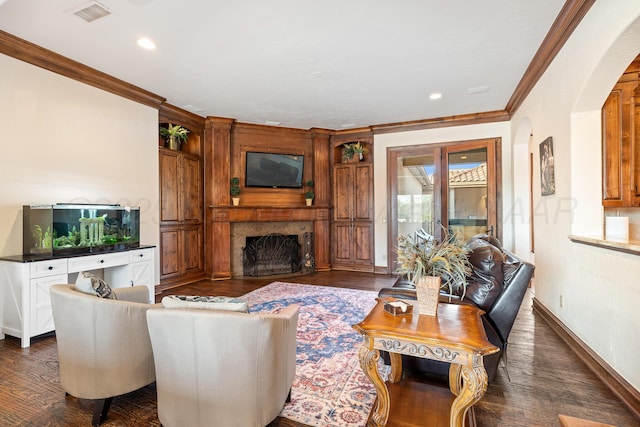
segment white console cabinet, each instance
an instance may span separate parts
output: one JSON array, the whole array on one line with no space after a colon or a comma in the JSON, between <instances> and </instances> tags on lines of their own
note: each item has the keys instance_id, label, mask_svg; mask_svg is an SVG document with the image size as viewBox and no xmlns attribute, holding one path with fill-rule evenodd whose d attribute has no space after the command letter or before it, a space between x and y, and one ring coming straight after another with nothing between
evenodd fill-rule
<instances>
[{"instance_id":1,"label":"white console cabinet","mask_svg":"<svg viewBox=\"0 0 640 427\"><path fill-rule=\"evenodd\" d=\"M145 247L126 251L40 260L34 260L27 256L4 257L0 261L0 340L6 334L20 338L22 348L30 346L30 338L55 330L52 314L49 292L49 287L55 284L75 283L78 273L82 271L91 271L102 275L107 283L114 288L141 285L147 286L149 290L149 300L153 303L155 296L154 269L154 247Z\"/></svg>"}]
</instances>

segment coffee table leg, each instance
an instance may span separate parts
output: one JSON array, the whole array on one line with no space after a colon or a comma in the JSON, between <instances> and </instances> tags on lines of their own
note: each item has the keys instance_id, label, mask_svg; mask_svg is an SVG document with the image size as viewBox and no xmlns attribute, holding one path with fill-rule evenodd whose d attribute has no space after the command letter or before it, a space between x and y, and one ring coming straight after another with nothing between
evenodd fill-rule
<instances>
[{"instance_id":1,"label":"coffee table leg","mask_svg":"<svg viewBox=\"0 0 640 427\"><path fill-rule=\"evenodd\" d=\"M379 351L373 348L373 344L369 338L365 338L362 346L359 351L359 359L361 367L364 372L373 384L377 393L377 397L370 417L367 426L374 427L382 427L387 424L389 413L389 402L390 402L388 390L378 371Z\"/></svg>"},{"instance_id":2,"label":"coffee table leg","mask_svg":"<svg viewBox=\"0 0 640 427\"><path fill-rule=\"evenodd\" d=\"M391 369L389 377L389 382L394 383L399 382L402 377L402 358L400 354L396 353L389 352L390 359L391 365Z\"/></svg>"},{"instance_id":3,"label":"coffee table leg","mask_svg":"<svg viewBox=\"0 0 640 427\"><path fill-rule=\"evenodd\" d=\"M460 377L461 381L458 395L452 404L450 415L450 427L463 427L467 410L483 396L487 388L488 379L485 368L482 363L482 357L474 357L472 366L466 365L460 365Z\"/></svg>"},{"instance_id":4,"label":"coffee table leg","mask_svg":"<svg viewBox=\"0 0 640 427\"><path fill-rule=\"evenodd\" d=\"M460 376L462 365L451 363L449 371L449 384L450 390L454 396L458 396L459 392L460 392L461 380Z\"/></svg>"}]
</instances>

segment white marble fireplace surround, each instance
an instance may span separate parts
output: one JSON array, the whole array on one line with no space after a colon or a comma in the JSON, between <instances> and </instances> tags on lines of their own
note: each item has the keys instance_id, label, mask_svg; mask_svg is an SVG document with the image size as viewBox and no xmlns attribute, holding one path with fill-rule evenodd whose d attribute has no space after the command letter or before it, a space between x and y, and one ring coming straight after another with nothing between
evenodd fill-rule
<instances>
[{"instance_id":1,"label":"white marble fireplace surround","mask_svg":"<svg viewBox=\"0 0 640 427\"><path fill-rule=\"evenodd\" d=\"M313 233L314 229L314 225L312 221L296 221L292 222L253 222L231 223L231 261L232 277L243 277L243 250L246 244L246 236L264 236L270 234L298 235L298 244L302 245L303 241L303 235L308 232Z\"/></svg>"}]
</instances>

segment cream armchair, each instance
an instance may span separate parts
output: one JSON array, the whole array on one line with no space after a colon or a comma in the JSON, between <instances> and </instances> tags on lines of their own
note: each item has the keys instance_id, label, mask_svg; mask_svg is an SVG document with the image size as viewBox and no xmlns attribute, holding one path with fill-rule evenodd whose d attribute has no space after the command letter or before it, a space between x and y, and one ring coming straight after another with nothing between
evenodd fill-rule
<instances>
[{"instance_id":1,"label":"cream armchair","mask_svg":"<svg viewBox=\"0 0 640 427\"><path fill-rule=\"evenodd\" d=\"M159 420L166 427L263 427L276 418L288 399L295 373L296 359L296 335L299 306L293 305L283 309L279 314L256 314L204 309L169 309L148 311L147 316L156 369Z\"/></svg>"},{"instance_id":2,"label":"cream armchair","mask_svg":"<svg viewBox=\"0 0 640 427\"><path fill-rule=\"evenodd\" d=\"M113 289L118 300L106 299L76 291L74 285L53 285L50 290L52 308L56 334L61 384L66 393L78 398L95 400L92 425L97 426L105 420L113 397L139 389L155 381L155 373L153 357L146 321L146 312L157 305L148 303L149 295L147 286L138 286Z\"/></svg>"}]
</instances>

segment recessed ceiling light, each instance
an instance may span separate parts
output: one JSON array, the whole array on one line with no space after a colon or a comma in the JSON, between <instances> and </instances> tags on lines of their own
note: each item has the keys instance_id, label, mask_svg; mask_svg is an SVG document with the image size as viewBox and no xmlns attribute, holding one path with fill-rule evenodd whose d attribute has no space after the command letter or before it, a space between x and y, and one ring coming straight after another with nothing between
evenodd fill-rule
<instances>
[{"instance_id":1,"label":"recessed ceiling light","mask_svg":"<svg viewBox=\"0 0 640 427\"><path fill-rule=\"evenodd\" d=\"M430 100L437 100L443 97L441 93L432 93L429 97Z\"/></svg>"},{"instance_id":2,"label":"recessed ceiling light","mask_svg":"<svg viewBox=\"0 0 640 427\"><path fill-rule=\"evenodd\" d=\"M343 128L347 128L354 127L355 125L355 123L348 123L344 124L339 125Z\"/></svg>"},{"instance_id":3,"label":"recessed ceiling light","mask_svg":"<svg viewBox=\"0 0 640 427\"><path fill-rule=\"evenodd\" d=\"M275 121L265 121L265 125L272 126L276 126L281 125L281 122Z\"/></svg>"},{"instance_id":4,"label":"recessed ceiling light","mask_svg":"<svg viewBox=\"0 0 640 427\"><path fill-rule=\"evenodd\" d=\"M154 42L147 38L140 38L137 40L137 44L141 47L148 50L152 50L156 48L156 46Z\"/></svg>"}]
</instances>

